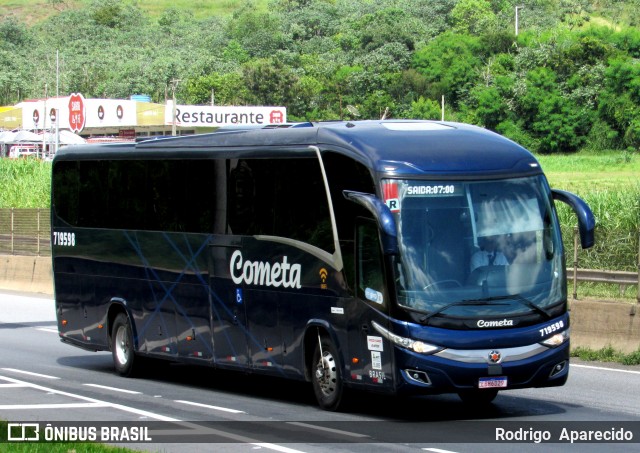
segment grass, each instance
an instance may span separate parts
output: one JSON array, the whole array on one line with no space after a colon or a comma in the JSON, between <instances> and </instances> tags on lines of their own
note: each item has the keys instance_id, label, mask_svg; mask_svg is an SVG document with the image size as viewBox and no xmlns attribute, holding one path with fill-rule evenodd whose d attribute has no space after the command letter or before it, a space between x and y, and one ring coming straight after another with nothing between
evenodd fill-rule
<instances>
[{"instance_id":1,"label":"grass","mask_svg":"<svg viewBox=\"0 0 640 453\"><path fill-rule=\"evenodd\" d=\"M624 365L640 365L640 349L628 354L617 351L610 346L608 346L597 350L581 347L576 347L571 352L571 356L586 361L595 361L620 363Z\"/></svg>"},{"instance_id":2,"label":"grass","mask_svg":"<svg viewBox=\"0 0 640 453\"><path fill-rule=\"evenodd\" d=\"M640 154L626 151L609 151L600 153L587 153L540 155L536 156L547 176L552 187L573 191L578 194L600 190L620 190L630 186L640 184Z\"/></svg>"},{"instance_id":3,"label":"grass","mask_svg":"<svg viewBox=\"0 0 640 453\"><path fill-rule=\"evenodd\" d=\"M197 19L215 16L228 16L240 9L247 4L247 0L122 0L126 4L135 4L153 18L159 17L164 11L171 8L192 13ZM78 8L91 4L93 0L66 0L59 5L52 5L50 1L44 0L0 0L0 16L10 15L27 24L33 24L43 20L63 9ZM254 0L252 9L261 12L267 12L269 0Z\"/></svg>"},{"instance_id":4,"label":"grass","mask_svg":"<svg viewBox=\"0 0 640 453\"><path fill-rule=\"evenodd\" d=\"M35 159L30 158L16 160L4 159L0 159L0 208L45 208L50 207L51 163Z\"/></svg>"},{"instance_id":5,"label":"grass","mask_svg":"<svg viewBox=\"0 0 640 453\"><path fill-rule=\"evenodd\" d=\"M638 270L640 231L640 156L639 152L619 151L608 151L599 153L585 152L567 155L543 155L537 156L552 187L573 192L582 197L590 206L596 218L596 244L592 249L578 251L578 266L582 268L630 271L634 272ZM581 282L578 286L578 292L581 297L591 297L631 301L635 301L638 293L637 285L627 286L622 293L618 285L610 284L597 284ZM567 251L567 264L571 267L573 259L573 226L577 223L574 215L569 208L560 203L556 203L563 230L564 240Z\"/></svg>"},{"instance_id":6,"label":"grass","mask_svg":"<svg viewBox=\"0 0 640 453\"><path fill-rule=\"evenodd\" d=\"M122 447L118 447L97 443L49 442L41 442L27 443L17 442L7 443L8 431L8 422L0 419L0 445L2 453L133 453L135 450Z\"/></svg>"}]
</instances>

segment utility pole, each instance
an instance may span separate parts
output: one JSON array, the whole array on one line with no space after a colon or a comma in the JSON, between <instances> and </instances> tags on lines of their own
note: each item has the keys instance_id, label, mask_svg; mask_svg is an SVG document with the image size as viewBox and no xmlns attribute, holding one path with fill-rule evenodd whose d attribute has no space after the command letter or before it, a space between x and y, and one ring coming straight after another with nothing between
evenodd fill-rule
<instances>
[{"instance_id":1,"label":"utility pole","mask_svg":"<svg viewBox=\"0 0 640 453\"><path fill-rule=\"evenodd\" d=\"M178 79L174 79L171 81L172 85L172 136L176 136L177 135L176 126L176 91L178 84L181 81Z\"/></svg>"},{"instance_id":2,"label":"utility pole","mask_svg":"<svg viewBox=\"0 0 640 453\"><path fill-rule=\"evenodd\" d=\"M519 9L521 9L525 7L523 6L515 6L515 35L518 36L519 28L519 20L518 13Z\"/></svg>"},{"instance_id":3,"label":"utility pole","mask_svg":"<svg viewBox=\"0 0 640 453\"><path fill-rule=\"evenodd\" d=\"M56 98L60 97L59 96L59 52L57 49L56 54Z\"/></svg>"},{"instance_id":4,"label":"utility pole","mask_svg":"<svg viewBox=\"0 0 640 453\"><path fill-rule=\"evenodd\" d=\"M43 108L43 112L42 116L43 120L43 126L42 128L43 132L42 151L42 155L40 156L44 157L46 149L46 127L47 107L48 85L49 84L45 83L45 92Z\"/></svg>"}]
</instances>

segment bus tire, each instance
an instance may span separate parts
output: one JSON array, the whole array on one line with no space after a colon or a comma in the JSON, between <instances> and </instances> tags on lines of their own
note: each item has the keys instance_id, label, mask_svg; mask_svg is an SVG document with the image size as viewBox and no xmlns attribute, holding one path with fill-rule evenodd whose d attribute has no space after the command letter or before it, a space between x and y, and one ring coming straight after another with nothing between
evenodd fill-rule
<instances>
[{"instance_id":1,"label":"bus tire","mask_svg":"<svg viewBox=\"0 0 640 453\"><path fill-rule=\"evenodd\" d=\"M323 410L336 411L342 403L344 391L342 375L335 346L328 338L322 337L319 344L316 345L312 363L312 382L315 395L319 405Z\"/></svg>"},{"instance_id":2,"label":"bus tire","mask_svg":"<svg viewBox=\"0 0 640 453\"><path fill-rule=\"evenodd\" d=\"M133 377L137 371L137 358L134 352L134 346L132 330L128 317L125 313L119 313L116 317L113 324L111 340L112 352L113 359L116 372L122 376L129 377Z\"/></svg>"},{"instance_id":3,"label":"bus tire","mask_svg":"<svg viewBox=\"0 0 640 453\"><path fill-rule=\"evenodd\" d=\"M472 390L467 390L459 392L458 394L461 400L466 404L473 406L485 406L491 403L496 397L498 393L498 389L489 389L483 390L476 389Z\"/></svg>"}]
</instances>

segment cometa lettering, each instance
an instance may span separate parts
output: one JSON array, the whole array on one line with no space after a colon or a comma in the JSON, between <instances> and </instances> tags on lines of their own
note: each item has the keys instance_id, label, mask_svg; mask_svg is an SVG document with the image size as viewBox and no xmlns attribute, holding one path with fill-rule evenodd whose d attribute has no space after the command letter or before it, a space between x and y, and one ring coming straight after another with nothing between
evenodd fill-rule
<instances>
[{"instance_id":1,"label":"cometa lettering","mask_svg":"<svg viewBox=\"0 0 640 453\"><path fill-rule=\"evenodd\" d=\"M255 285L271 287L301 288L301 264L288 264L288 257L284 256L281 262L272 263L266 262L244 260L241 251L237 250L231 255L230 266L230 272L233 282L238 285L244 283L250 285Z\"/></svg>"},{"instance_id":2,"label":"cometa lettering","mask_svg":"<svg viewBox=\"0 0 640 453\"><path fill-rule=\"evenodd\" d=\"M506 327L513 326L513 320L507 319L502 319L504 320L500 320L490 321L480 320L477 322L477 326L481 328L500 327Z\"/></svg>"}]
</instances>

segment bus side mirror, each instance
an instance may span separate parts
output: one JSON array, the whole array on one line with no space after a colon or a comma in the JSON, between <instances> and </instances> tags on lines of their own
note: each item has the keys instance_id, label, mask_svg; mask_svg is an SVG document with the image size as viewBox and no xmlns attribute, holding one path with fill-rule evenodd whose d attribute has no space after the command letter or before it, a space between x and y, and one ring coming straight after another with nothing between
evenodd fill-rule
<instances>
[{"instance_id":1,"label":"bus side mirror","mask_svg":"<svg viewBox=\"0 0 640 453\"><path fill-rule=\"evenodd\" d=\"M582 248L585 249L592 247L595 242L594 235L595 223L595 218L589 206L580 198L575 194L565 191L556 189L552 189L552 196L554 200L560 201L570 206L578 218L578 223Z\"/></svg>"},{"instance_id":2,"label":"bus side mirror","mask_svg":"<svg viewBox=\"0 0 640 453\"><path fill-rule=\"evenodd\" d=\"M378 198L373 194L344 190L343 194L345 198L353 202L362 206L370 212L374 217L378 225L381 234L383 250L385 254L395 255L399 253L398 245L396 224L395 219L389 208Z\"/></svg>"}]
</instances>

